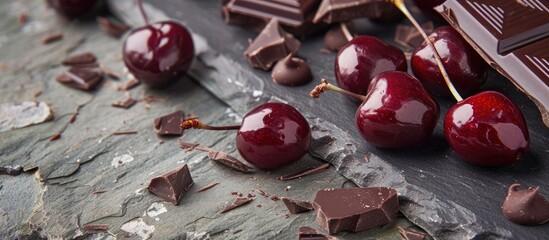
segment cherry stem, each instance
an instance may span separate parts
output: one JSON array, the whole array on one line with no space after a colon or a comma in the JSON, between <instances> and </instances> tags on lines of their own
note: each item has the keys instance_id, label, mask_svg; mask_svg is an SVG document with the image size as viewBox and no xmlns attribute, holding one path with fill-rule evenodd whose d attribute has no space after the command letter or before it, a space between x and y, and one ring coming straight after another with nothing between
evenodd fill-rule
<instances>
[{"instance_id":1,"label":"cherry stem","mask_svg":"<svg viewBox=\"0 0 549 240\"><path fill-rule=\"evenodd\" d=\"M150 22L148 17L144 9L142 2L142 0L136 0L136 2L140 11L141 14L146 24L146 25L150 25Z\"/></svg>"},{"instance_id":2,"label":"cherry stem","mask_svg":"<svg viewBox=\"0 0 549 240\"><path fill-rule=\"evenodd\" d=\"M354 38L350 32L347 26L347 24L342 22L341 24L340 22L340 26L343 34L347 40L347 41L351 41Z\"/></svg>"},{"instance_id":3,"label":"cherry stem","mask_svg":"<svg viewBox=\"0 0 549 240\"><path fill-rule=\"evenodd\" d=\"M340 88L327 82L327 80L323 79L322 78L321 83L321 84L316 86L310 93L310 96L314 98L319 98L322 93L327 90L331 90L348 96L363 101L366 99L366 96L350 92L346 90Z\"/></svg>"},{"instance_id":4,"label":"cherry stem","mask_svg":"<svg viewBox=\"0 0 549 240\"><path fill-rule=\"evenodd\" d=\"M238 130L242 127L240 125L226 126L210 126L198 120L195 119L192 119L181 122L180 127L181 129L185 130L193 128L193 129L197 129L216 130Z\"/></svg>"},{"instance_id":5,"label":"cherry stem","mask_svg":"<svg viewBox=\"0 0 549 240\"><path fill-rule=\"evenodd\" d=\"M440 56L434 45L425 32L415 19L410 13L404 3L404 0L385 0L396 6L410 21L419 32L428 44L432 49L434 54L435 59L444 79L445 82L449 89L451 93L458 102L462 101L463 99L451 81L444 67Z\"/></svg>"}]
</instances>

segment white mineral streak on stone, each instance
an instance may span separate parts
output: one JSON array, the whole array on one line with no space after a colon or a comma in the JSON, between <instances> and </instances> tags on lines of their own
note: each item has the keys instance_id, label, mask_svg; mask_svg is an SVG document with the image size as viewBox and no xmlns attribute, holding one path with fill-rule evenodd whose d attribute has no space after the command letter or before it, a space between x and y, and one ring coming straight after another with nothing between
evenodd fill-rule
<instances>
[{"instance_id":1,"label":"white mineral streak on stone","mask_svg":"<svg viewBox=\"0 0 549 240\"><path fill-rule=\"evenodd\" d=\"M137 189L135 192L135 195L138 196L145 194L144 193L145 188L139 188L141 189Z\"/></svg>"},{"instance_id":2,"label":"white mineral streak on stone","mask_svg":"<svg viewBox=\"0 0 549 240\"><path fill-rule=\"evenodd\" d=\"M113 158L112 163L111 161L111 166L115 167L113 168L118 168L118 167L130 162L132 162L134 159L134 157L128 154L123 154L125 155L118 156Z\"/></svg>"},{"instance_id":3,"label":"white mineral streak on stone","mask_svg":"<svg viewBox=\"0 0 549 240\"><path fill-rule=\"evenodd\" d=\"M236 113L232 108L227 108L225 112L225 113L229 118L233 118L235 123L241 123L242 121L242 117L241 115Z\"/></svg>"},{"instance_id":4,"label":"white mineral streak on stone","mask_svg":"<svg viewBox=\"0 0 549 240\"><path fill-rule=\"evenodd\" d=\"M167 212L167 210L163 203L157 203L155 202L148 208L146 212L147 216L151 217L152 218L157 216L163 213Z\"/></svg>"},{"instance_id":5,"label":"white mineral streak on stone","mask_svg":"<svg viewBox=\"0 0 549 240\"><path fill-rule=\"evenodd\" d=\"M257 90L253 90L252 94L254 98L255 97L260 97L263 93L263 91Z\"/></svg>"},{"instance_id":6,"label":"white mineral streak on stone","mask_svg":"<svg viewBox=\"0 0 549 240\"><path fill-rule=\"evenodd\" d=\"M93 237L92 240L116 240L117 238L108 233L95 233L90 237Z\"/></svg>"},{"instance_id":7,"label":"white mineral streak on stone","mask_svg":"<svg viewBox=\"0 0 549 240\"><path fill-rule=\"evenodd\" d=\"M50 107L44 102L25 101L20 103L6 103L0 104L0 132L8 131L8 130L21 128L40 123L50 120L53 116Z\"/></svg>"},{"instance_id":8,"label":"white mineral streak on stone","mask_svg":"<svg viewBox=\"0 0 549 240\"><path fill-rule=\"evenodd\" d=\"M150 238L155 229L155 226L151 225L147 225L140 217L139 219L132 221L126 223L122 225L120 229L124 231L133 235L137 235L141 237L143 240L148 239Z\"/></svg>"}]
</instances>

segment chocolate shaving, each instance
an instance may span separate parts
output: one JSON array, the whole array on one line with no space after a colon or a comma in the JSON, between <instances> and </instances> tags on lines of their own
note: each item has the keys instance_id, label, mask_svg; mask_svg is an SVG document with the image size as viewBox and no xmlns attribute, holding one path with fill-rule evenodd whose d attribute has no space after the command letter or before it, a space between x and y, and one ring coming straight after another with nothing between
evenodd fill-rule
<instances>
[{"instance_id":1,"label":"chocolate shaving","mask_svg":"<svg viewBox=\"0 0 549 240\"><path fill-rule=\"evenodd\" d=\"M423 232L416 231L410 228L403 228L399 226L398 229L399 229L399 233L402 238L402 240L426 240L427 238L427 234Z\"/></svg>"},{"instance_id":2,"label":"chocolate shaving","mask_svg":"<svg viewBox=\"0 0 549 240\"><path fill-rule=\"evenodd\" d=\"M269 194L268 194L264 191L260 189L258 191L259 194L265 197L269 197Z\"/></svg>"},{"instance_id":3,"label":"chocolate shaving","mask_svg":"<svg viewBox=\"0 0 549 240\"><path fill-rule=\"evenodd\" d=\"M225 206L221 211L220 213L225 213L232 210L247 204L254 200L252 199L254 198L242 197L238 196L230 205Z\"/></svg>"},{"instance_id":4,"label":"chocolate shaving","mask_svg":"<svg viewBox=\"0 0 549 240\"><path fill-rule=\"evenodd\" d=\"M4 174L8 175L15 176L19 175L23 170L22 166L18 165L15 165L11 166L0 166L0 175Z\"/></svg>"},{"instance_id":5,"label":"chocolate shaving","mask_svg":"<svg viewBox=\"0 0 549 240\"><path fill-rule=\"evenodd\" d=\"M136 134L139 132L135 131L116 131L118 132L113 132L112 135L129 135Z\"/></svg>"},{"instance_id":6,"label":"chocolate shaving","mask_svg":"<svg viewBox=\"0 0 549 240\"><path fill-rule=\"evenodd\" d=\"M87 224L83 226L82 229L87 232L91 231L98 232L104 232L108 231L109 228L107 224Z\"/></svg>"},{"instance_id":7,"label":"chocolate shaving","mask_svg":"<svg viewBox=\"0 0 549 240\"><path fill-rule=\"evenodd\" d=\"M134 99L128 94L126 94L126 99L122 101L116 101L111 104L113 107L117 107L127 109L131 107L137 103L138 102Z\"/></svg>"},{"instance_id":8,"label":"chocolate shaving","mask_svg":"<svg viewBox=\"0 0 549 240\"><path fill-rule=\"evenodd\" d=\"M310 167L300 170L297 171L277 178L279 180L285 181L304 177L322 172L329 168L330 164L329 163L325 163L318 166Z\"/></svg>"},{"instance_id":9,"label":"chocolate shaving","mask_svg":"<svg viewBox=\"0 0 549 240\"><path fill-rule=\"evenodd\" d=\"M215 183L211 183L201 188L196 191L197 193L199 192L203 192L212 188L218 185L220 183L216 182Z\"/></svg>"},{"instance_id":10,"label":"chocolate shaving","mask_svg":"<svg viewBox=\"0 0 549 240\"><path fill-rule=\"evenodd\" d=\"M63 131L60 131L58 132L49 138L50 143L52 141L58 140L61 136Z\"/></svg>"},{"instance_id":11,"label":"chocolate shaving","mask_svg":"<svg viewBox=\"0 0 549 240\"><path fill-rule=\"evenodd\" d=\"M43 45L44 44L48 44L62 39L63 35L61 32L55 32L50 34L49 34L42 38Z\"/></svg>"},{"instance_id":12,"label":"chocolate shaving","mask_svg":"<svg viewBox=\"0 0 549 240\"><path fill-rule=\"evenodd\" d=\"M278 196L274 195L272 195L270 199L273 201L275 201L275 202L280 200L280 198Z\"/></svg>"},{"instance_id":13,"label":"chocolate shaving","mask_svg":"<svg viewBox=\"0 0 549 240\"><path fill-rule=\"evenodd\" d=\"M139 85L140 83L140 81L135 78L131 78L129 79L117 87L117 90L120 91L124 90L129 90ZM145 102L145 99L144 100Z\"/></svg>"},{"instance_id":14,"label":"chocolate shaving","mask_svg":"<svg viewBox=\"0 0 549 240\"><path fill-rule=\"evenodd\" d=\"M118 80L120 79L120 75L119 75L111 69L103 64L99 64L99 67L102 72L109 77L113 79Z\"/></svg>"},{"instance_id":15,"label":"chocolate shaving","mask_svg":"<svg viewBox=\"0 0 549 240\"><path fill-rule=\"evenodd\" d=\"M21 25L25 24L28 20L28 16L26 12L23 12L19 14L18 19L18 23Z\"/></svg>"},{"instance_id":16,"label":"chocolate shaving","mask_svg":"<svg viewBox=\"0 0 549 240\"><path fill-rule=\"evenodd\" d=\"M292 214L296 214L304 212L308 212L314 210L313 204L307 201L296 200L283 197L282 200L283 201L285 205Z\"/></svg>"},{"instance_id":17,"label":"chocolate shaving","mask_svg":"<svg viewBox=\"0 0 549 240\"><path fill-rule=\"evenodd\" d=\"M106 33L116 38L120 38L124 33L130 29L131 28L127 25L123 23L116 22L108 18L102 17L97 17L97 21L101 29Z\"/></svg>"},{"instance_id":18,"label":"chocolate shaving","mask_svg":"<svg viewBox=\"0 0 549 240\"><path fill-rule=\"evenodd\" d=\"M88 64L92 64L96 63L97 58L96 57L92 52L83 52L85 53L81 53L69 56L62 60L61 63L62 64L66 66L78 66Z\"/></svg>"},{"instance_id":19,"label":"chocolate shaving","mask_svg":"<svg viewBox=\"0 0 549 240\"><path fill-rule=\"evenodd\" d=\"M318 232L317 230L310 227L305 226L298 228L298 240L335 240L335 238L319 233Z\"/></svg>"},{"instance_id":20,"label":"chocolate shaving","mask_svg":"<svg viewBox=\"0 0 549 240\"><path fill-rule=\"evenodd\" d=\"M235 170L245 173L250 173L255 172L255 169L245 164L239 160L225 152L217 151L213 149L199 145L199 144L180 142L180 148L187 150L191 150L195 149L206 152L208 153L208 157L213 160L225 165Z\"/></svg>"}]
</instances>

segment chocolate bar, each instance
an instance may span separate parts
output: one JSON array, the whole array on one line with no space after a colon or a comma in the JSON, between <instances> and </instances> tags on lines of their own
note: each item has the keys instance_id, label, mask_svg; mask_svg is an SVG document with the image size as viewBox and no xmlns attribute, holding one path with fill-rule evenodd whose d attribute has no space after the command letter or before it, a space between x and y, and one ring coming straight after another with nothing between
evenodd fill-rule
<instances>
[{"instance_id":1,"label":"chocolate bar","mask_svg":"<svg viewBox=\"0 0 549 240\"><path fill-rule=\"evenodd\" d=\"M549 46L549 7L549 2L537 0L509 1L469 0L448 0L435 9L467 40L492 67L512 81L517 87L528 95L540 109L545 125L549 126Z\"/></svg>"},{"instance_id":2,"label":"chocolate bar","mask_svg":"<svg viewBox=\"0 0 549 240\"><path fill-rule=\"evenodd\" d=\"M324 24L313 24L312 19L321 0L228 0L222 6L222 12L224 19L227 23L246 26L258 30L262 29L272 18L277 18L282 26L291 33L300 36L305 36L313 34L325 26Z\"/></svg>"}]
</instances>

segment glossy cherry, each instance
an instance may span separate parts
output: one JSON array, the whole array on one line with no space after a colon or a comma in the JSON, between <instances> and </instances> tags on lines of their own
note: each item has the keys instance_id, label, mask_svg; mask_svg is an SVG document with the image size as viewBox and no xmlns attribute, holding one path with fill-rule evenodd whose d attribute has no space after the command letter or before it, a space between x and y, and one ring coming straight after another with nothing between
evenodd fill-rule
<instances>
[{"instance_id":1,"label":"glossy cherry","mask_svg":"<svg viewBox=\"0 0 549 240\"><path fill-rule=\"evenodd\" d=\"M188 70L192 62L194 55L194 48L193 41L190 34L187 29L178 23L171 21L166 21L150 24L143 10L142 14L148 25L137 28L131 31L124 42L122 54L124 62L129 71L138 79L142 81L150 87L159 88L165 87L170 84L178 80L180 76ZM141 1L138 1L140 8L142 9Z\"/></svg>"},{"instance_id":2,"label":"glossy cherry","mask_svg":"<svg viewBox=\"0 0 549 240\"><path fill-rule=\"evenodd\" d=\"M335 75L338 86L343 89L361 95L365 95L372 78L382 72L395 70L402 71L406 71L407 67L407 63L404 53L399 49L383 42L378 38L370 36L358 36L351 40L340 49L335 60Z\"/></svg>"},{"instance_id":3,"label":"glossy cherry","mask_svg":"<svg viewBox=\"0 0 549 240\"><path fill-rule=\"evenodd\" d=\"M481 86L486 80L487 66L482 58L478 54L461 36L456 30L449 26L444 26L435 29L433 33L429 36L436 48L442 60L444 66L453 84L461 94L468 96L479 91ZM425 42L415 49L411 59L411 67L414 74L432 94L450 97L451 95L435 60L432 48Z\"/></svg>"},{"instance_id":4,"label":"glossy cherry","mask_svg":"<svg viewBox=\"0 0 549 240\"><path fill-rule=\"evenodd\" d=\"M432 133L439 117L439 105L422 85L420 81L406 73L398 71L388 71L377 75L371 82L366 96L354 95L350 95L363 101L357 110L355 116L355 123L358 130L362 137L369 143L378 147L392 149L409 147L415 145L429 137ZM340 89L330 84L324 82L311 92L311 96L316 97L322 92L326 90L332 90L347 94L345 90Z\"/></svg>"},{"instance_id":5,"label":"glossy cherry","mask_svg":"<svg viewBox=\"0 0 549 240\"><path fill-rule=\"evenodd\" d=\"M307 153L311 140L311 131L308 122L298 110L291 106L284 103L271 102L262 104L253 109L243 117L242 124L238 126L218 127L212 127L195 120L189 120L182 123L181 128L185 129L194 128L214 130L238 130L236 138L236 147L241 156L248 162L259 168L266 169L274 169L282 167L298 161Z\"/></svg>"},{"instance_id":6,"label":"glossy cherry","mask_svg":"<svg viewBox=\"0 0 549 240\"><path fill-rule=\"evenodd\" d=\"M466 161L477 165L489 167L498 167L508 165L514 163L527 153L529 142L529 135L526 123L522 114L518 107L506 97L498 92L490 91L485 91L468 98L456 104L447 113L444 122L444 127L446 139L459 156L460 156Z\"/></svg>"},{"instance_id":7,"label":"glossy cherry","mask_svg":"<svg viewBox=\"0 0 549 240\"><path fill-rule=\"evenodd\" d=\"M70 19L79 17L87 12L93 8L98 0L47 0L47 4L54 9L57 13Z\"/></svg>"}]
</instances>

